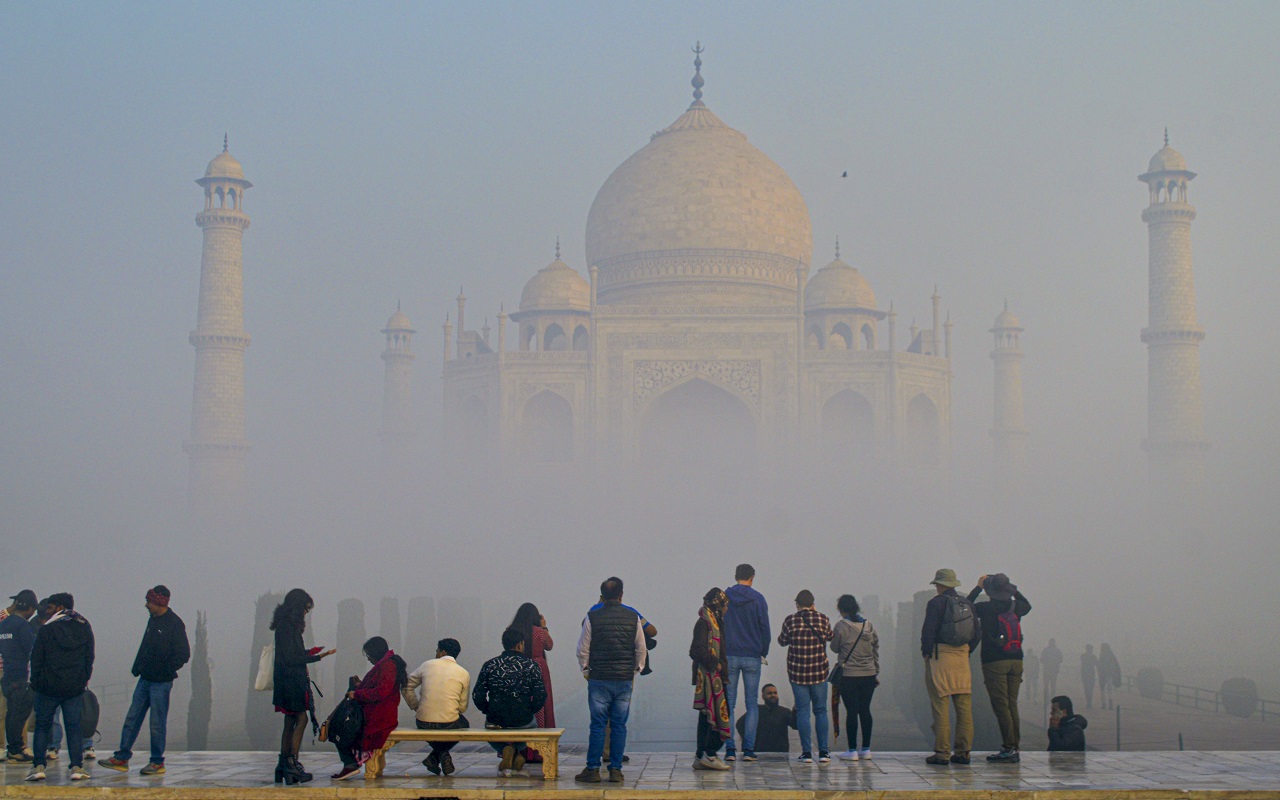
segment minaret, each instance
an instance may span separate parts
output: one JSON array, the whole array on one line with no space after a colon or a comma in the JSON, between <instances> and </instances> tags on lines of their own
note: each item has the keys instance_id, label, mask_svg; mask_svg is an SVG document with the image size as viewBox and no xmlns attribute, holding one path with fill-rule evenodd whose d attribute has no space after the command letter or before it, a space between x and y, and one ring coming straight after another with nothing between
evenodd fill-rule
<instances>
[{"instance_id":1,"label":"minaret","mask_svg":"<svg viewBox=\"0 0 1280 800\"><path fill-rule=\"evenodd\" d=\"M246 180L240 163L228 153L225 136L223 151L210 161L204 176L196 181L204 190L204 210L196 216L196 224L204 231L197 322L189 340L196 352L191 433L183 448L189 455L189 497L192 509L200 519L232 515L243 509L246 500L245 457L249 449L244 422L244 353L251 340L243 326L242 236L251 223L242 208L244 192L253 185Z\"/></svg>"},{"instance_id":2,"label":"minaret","mask_svg":"<svg viewBox=\"0 0 1280 800\"><path fill-rule=\"evenodd\" d=\"M1194 178L1182 156L1168 145L1167 129L1164 147L1152 157L1147 171L1138 178L1149 186L1149 205L1141 215L1149 230L1149 321L1140 338L1148 347L1148 433L1143 445L1147 452L1153 501L1174 519L1187 520L1202 506L1207 441L1205 437L1198 349L1206 334L1197 322L1190 232L1196 211L1187 201L1187 183Z\"/></svg>"},{"instance_id":3,"label":"minaret","mask_svg":"<svg viewBox=\"0 0 1280 800\"><path fill-rule=\"evenodd\" d=\"M381 435L383 445L384 467L390 471L404 472L410 463L415 432L411 401L411 385L413 354L411 350L411 338L414 333L409 320L397 303L397 308L382 331L386 338L386 347L381 357L385 364Z\"/></svg>"},{"instance_id":4,"label":"minaret","mask_svg":"<svg viewBox=\"0 0 1280 800\"><path fill-rule=\"evenodd\" d=\"M997 316L990 332L994 337L994 347L990 354L994 364L993 426L990 432L993 439L993 473L997 494L1007 489L1017 487L1025 474L1026 444L1028 433L1024 421L1021 369L1023 355L1018 339L1023 330L1017 317L1008 310L1007 300L1003 311Z\"/></svg>"}]
</instances>

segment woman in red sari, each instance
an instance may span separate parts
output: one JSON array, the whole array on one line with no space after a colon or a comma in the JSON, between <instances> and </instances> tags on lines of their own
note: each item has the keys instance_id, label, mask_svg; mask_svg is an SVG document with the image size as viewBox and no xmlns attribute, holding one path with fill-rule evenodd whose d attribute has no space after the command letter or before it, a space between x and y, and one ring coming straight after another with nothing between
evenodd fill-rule
<instances>
[{"instance_id":1,"label":"woman in red sari","mask_svg":"<svg viewBox=\"0 0 1280 800\"><path fill-rule=\"evenodd\" d=\"M344 780L359 772L361 766L384 745L390 733L396 728L401 691L408 682L406 662L390 650L385 638L373 637L364 644L363 652L373 666L362 679L352 678L353 688L345 696L360 704L364 719L364 725L359 743L351 748L337 747L343 763L343 769L330 777L335 780Z\"/></svg>"},{"instance_id":2,"label":"woman in red sari","mask_svg":"<svg viewBox=\"0 0 1280 800\"><path fill-rule=\"evenodd\" d=\"M547 696L546 704L535 715L535 724L540 728L555 728L554 705L551 678L545 652L552 650L554 643L547 629L545 620L534 603L524 603L519 608L510 626L521 632L525 645L525 651L539 666ZM528 762L538 763L543 760L536 750L527 747L525 755Z\"/></svg>"}]
</instances>

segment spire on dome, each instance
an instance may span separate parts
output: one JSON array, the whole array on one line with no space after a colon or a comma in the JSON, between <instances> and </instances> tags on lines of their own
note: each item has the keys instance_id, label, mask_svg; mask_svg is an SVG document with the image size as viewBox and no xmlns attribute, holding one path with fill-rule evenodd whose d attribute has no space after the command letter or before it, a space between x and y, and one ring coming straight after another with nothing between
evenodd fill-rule
<instances>
[{"instance_id":1,"label":"spire on dome","mask_svg":"<svg viewBox=\"0 0 1280 800\"><path fill-rule=\"evenodd\" d=\"M555 246L555 258L557 261L561 259L561 250L560 239L557 235Z\"/></svg>"},{"instance_id":2,"label":"spire on dome","mask_svg":"<svg viewBox=\"0 0 1280 800\"><path fill-rule=\"evenodd\" d=\"M840 260L840 246L839 239L840 238L836 237L835 244L835 260Z\"/></svg>"},{"instance_id":3,"label":"spire on dome","mask_svg":"<svg viewBox=\"0 0 1280 800\"><path fill-rule=\"evenodd\" d=\"M228 134L224 131L224 142L223 153L228 152ZM1166 138L1167 140L1167 135Z\"/></svg>"},{"instance_id":4,"label":"spire on dome","mask_svg":"<svg viewBox=\"0 0 1280 800\"><path fill-rule=\"evenodd\" d=\"M1169 127L1165 126L1164 131L1164 146L1169 148L1169 139L1168 128Z\"/></svg>"},{"instance_id":5,"label":"spire on dome","mask_svg":"<svg viewBox=\"0 0 1280 800\"><path fill-rule=\"evenodd\" d=\"M695 74L690 83L694 87L693 95L694 101L690 107L694 107L703 105L701 101L703 94L701 90L705 83L700 73L700 67L703 65L699 55L704 51L699 40L692 50L695 54Z\"/></svg>"}]
</instances>

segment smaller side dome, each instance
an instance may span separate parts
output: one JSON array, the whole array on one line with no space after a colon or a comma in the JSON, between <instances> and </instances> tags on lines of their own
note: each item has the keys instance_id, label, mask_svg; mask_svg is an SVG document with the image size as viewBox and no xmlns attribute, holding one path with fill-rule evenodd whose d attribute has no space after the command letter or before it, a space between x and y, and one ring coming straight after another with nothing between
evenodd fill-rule
<instances>
[{"instance_id":1,"label":"smaller side dome","mask_svg":"<svg viewBox=\"0 0 1280 800\"><path fill-rule=\"evenodd\" d=\"M1010 329L1019 331L1023 330L1019 319L1013 312L1009 311L1007 303L1002 311L996 318L993 325L992 332L1004 329Z\"/></svg>"},{"instance_id":2,"label":"smaller side dome","mask_svg":"<svg viewBox=\"0 0 1280 800\"><path fill-rule=\"evenodd\" d=\"M409 318L398 308L388 320L384 330L391 331L400 331L413 332Z\"/></svg>"},{"instance_id":3,"label":"smaller side dome","mask_svg":"<svg viewBox=\"0 0 1280 800\"><path fill-rule=\"evenodd\" d=\"M554 261L534 275L526 284L523 290L520 303L520 311L543 310L567 310L590 311L590 283L558 257Z\"/></svg>"},{"instance_id":4,"label":"smaller side dome","mask_svg":"<svg viewBox=\"0 0 1280 800\"><path fill-rule=\"evenodd\" d=\"M242 166L234 157L224 150L212 159L209 163L204 178L228 178L240 180L244 180L245 178Z\"/></svg>"},{"instance_id":5,"label":"smaller side dome","mask_svg":"<svg viewBox=\"0 0 1280 800\"><path fill-rule=\"evenodd\" d=\"M1151 158L1148 169L1149 173L1173 171L1187 171L1187 163L1183 156L1177 151L1166 144L1166 145Z\"/></svg>"},{"instance_id":6,"label":"smaller side dome","mask_svg":"<svg viewBox=\"0 0 1280 800\"><path fill-rule=\"evenodd\" d=\"M807 283L805 289L805 309L837 308L844 309L853 308L876 309L875 295L869 282L857 269L844 262L837 258L817 272Z\"/></svg>"}]
</instances>

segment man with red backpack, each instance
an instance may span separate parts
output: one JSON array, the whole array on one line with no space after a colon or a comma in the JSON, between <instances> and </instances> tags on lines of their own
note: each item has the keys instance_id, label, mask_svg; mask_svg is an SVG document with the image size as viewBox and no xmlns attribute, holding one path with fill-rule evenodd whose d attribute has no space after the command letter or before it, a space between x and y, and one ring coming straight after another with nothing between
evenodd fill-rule
<instances>
[{"instance_id":1,"label":"man with red backpack","mask_svg":"<svg viewBox=\"0 0 1280 800\"><path fill-rule=\"evenodd\" d=\"M1002 745L1001 752L987 756L988 763L1019 763L1020 725L1018 697L1023 678L1023 653L1020 621L1031 609L1031 605L1004 573L980 577L977 586L968 594L968 600L973 603L984 590L989 600L974 603L974 611L980 622L982 631L981 658L984 680L1001 733Z\"/></svg>"}]
</instances>

